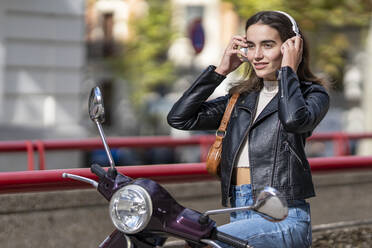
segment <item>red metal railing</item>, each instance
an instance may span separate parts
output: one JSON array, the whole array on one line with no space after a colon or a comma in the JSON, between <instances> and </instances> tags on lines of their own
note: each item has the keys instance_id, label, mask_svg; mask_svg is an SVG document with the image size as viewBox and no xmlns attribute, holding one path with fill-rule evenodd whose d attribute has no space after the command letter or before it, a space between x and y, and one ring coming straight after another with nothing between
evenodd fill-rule
<instances>
[{"instance_id":1,"label":"red metal railing","mask_svg":"<svg viewBox=\"0 0 372 248\"><path fill-rule=\"evenodd\" d=\"M52 151L71 150L83 150L102 149L103 145L100 138L88 138L84 139L39 140L33 141L28 140L24 141L4 141L0 142L0 152L21 152L26 151L28 159L28 170L34 170L34 153L37 152L39 156L39 169L42 170L46 169L45 158L45 151L48 150ZM173 138L169 136L154 136L148 137L144 136L140 137L110 137L106 139L111 149L112 148L124 147L139 148L162 147L170 147L194 145L199 145L201 150L201 161L204 161L209 147L214 140L214 136L210 135L205 135L201 136L192 136L188 138Z\"/></svg>"},{"instance_id":2,"label":"red metal railing","mask_svg":"<svg viewBox=\"0 0 372 248\"><path fill-rule=\"evenodd\" d=\"M89 139L69 140L38 140L32 141L28 140L24 141L6 141L0 142L0 152L27 152L28 170L33 170L35 166L34 165L35 152L38 152L39 164L39 169L43 171L46 167L45 160L45 150L85 150L98 149L103 147L100 138L87 138ZM127 147L137 148L160 147L158 146L169 147L193 145L199 145L201 152L201 161L205 161L209 146L211 145L214 140L214 135L203 135L199 136L192 136L188 138L173 138L169 136L141 137L137 137L107 138L110 148ZM342 156L349 155L349 141L359 139L368 139L372 138L372 133L347 134L340 132L335 132L331 133L316 133L309 138L309 141L330 141L334 142L334 156Z\"/></svg>"},{"instance_id":3,"label":"red metal railing","mask_svg":"<svg viewBox=\"0 0 372 248\"><path fill-rule=\"evenodd\" d=\"M97 178L88 168L80 169L68 169L52 170L34 171L12 172L4 172L0 173L0 194L25 192L75 189L91 187L90 185L61 177L64 172L75 174L97 180ZM211 180L215 179L208 174L205 168L205 163L197 163L193 164L175 164L163 165L137 166L117 167L118 171L130 177L135 178L141 177L150 178L159 182L186 182L205 180ZM318 172L363 169L372 169L372 156L365 157L355 156L342 156L339 157L309 158L312 172Z\"/></svg>"},{"instance_id":4,"label":"red metal railing","mask_svg":"<svg viewBox=\"0 0 372 248\"><path fill-rule=\"evenodd\" d=\"M334 156L343 156L348 155L350 154L350 150L349 141L352 140L367 139L371 139L372 137L372 133L352 133L354 134L339 132L331 132L329 133L317 133L312 135L308 140L311 141L332 141L334 144Z\"/></svg>"}]
</instances>

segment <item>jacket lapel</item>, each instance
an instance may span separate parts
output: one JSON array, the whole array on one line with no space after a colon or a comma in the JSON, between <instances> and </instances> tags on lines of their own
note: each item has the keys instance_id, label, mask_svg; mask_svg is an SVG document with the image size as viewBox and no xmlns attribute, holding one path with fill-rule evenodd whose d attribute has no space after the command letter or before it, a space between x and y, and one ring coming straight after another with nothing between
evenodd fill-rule
<instances>
[{"instance_id":1,"label":"jacket lapel","mask_svg":"<svg viewBox=\"0 0 372 248\"><path fill-rule=\"evenodd\" d=\"M252 92L248 94L241 98L240 103L239 101L238 107L242 108L249 111L251 113L249 114L254 114L256 106L257 100L259 93L259 92L255 91L257 92Z\"/></svg>"},{"instance_id":2,"label":"jacket lapel","mask_svg":"<svg viewBox=\"0 0 372 248\"><path fill-rule=\"evenodd\" d=\"M266 117L277 111L278 111L278 96L279 94L277 93L266 106L259 115L256 119L253 125L254 125L259 122Z\"/></svg>"}]
</instances>

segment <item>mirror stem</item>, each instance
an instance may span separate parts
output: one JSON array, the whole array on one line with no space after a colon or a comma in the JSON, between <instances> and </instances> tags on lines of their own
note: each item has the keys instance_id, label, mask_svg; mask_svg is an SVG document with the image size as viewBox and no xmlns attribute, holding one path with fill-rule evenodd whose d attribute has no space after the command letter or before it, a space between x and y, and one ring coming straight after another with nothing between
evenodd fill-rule
<instances>
[{"instance_id":1,"label":"mirror stem","mask_svg":"<svg viewBox=\"0 0 372 248\"><path fill-rule=\"evenodd\" d=\"M203 215L205 216L221 214L229 213L233 212L246 211L251 210L255 208L255 206L244 206L242 207L228 208L213 210L206 211Z\"/></svg>"},{"instance_id":2,"label":"mirror stem","mask_svg":"<svg viewBox=\"0 0 372 248\"><path fill-rule=\"evenodd\" d=\"M207 211L203 213L199 219L199 223L202 224L207 224L209 219L210 214L211 215L215 215L229 213L233 212L246 211L251 210L255 208L255 206L244 206L242 207L228 208L212 210Z\"/></svg>"},{"instance_id":3,"label":"mirror stem","mask_svg":"<svg viewBox=\"0 0 372 248\"><path fill-rule=\"evenodd\" d=\"M101 124L97 121L99 120L95 120L95 122L98 128L105 150L108 157L111 168L110 167L111 171L115 171L115 165L114 161L112 157L112 155L106 141L105 135L102 128Z\"/></svg>"}]
</instances>

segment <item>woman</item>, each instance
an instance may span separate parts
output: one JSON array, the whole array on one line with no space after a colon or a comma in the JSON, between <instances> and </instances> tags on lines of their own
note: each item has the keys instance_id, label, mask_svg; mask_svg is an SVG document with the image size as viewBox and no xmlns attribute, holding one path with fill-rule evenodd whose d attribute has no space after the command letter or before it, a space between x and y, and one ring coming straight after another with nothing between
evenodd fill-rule
<instances>
[{"instance_id":1,"label":"woman","mask_svg":"<svg viewBox=\"0 0 372 248\"><path fill-rule=\"evenodd\" d=\"M256 14L247 20L245 37L237 35L232 38L226 49L218 67L209 66L174 105L168 116L168 122L172 127L184 130L216 130L219 125L230 96L238 91L240 94L230 118L223 144L221 162L221 183L222 203L225 207L229 199L232 207L238 207L252 204L258 192L266 186L271 186L277 189L286 197L289 207L289 215L283 222L272 223L250 211L231 214L230 223L219 227L219 230L245 240L254 247L309 247L311 243L311 225L309 204L304 200L315 195L311 173L304 149L306 140L325 115L329 107L329 97L321 81L313 75L309 67L309 52L304 38L293 18L284 12L272 11L264 11ZM247 79L234 85L229 91L228 95L209 101L206 100L227 75L239 67L244 61L248 61L250 70Z\"/></svg>"}]
</instances>

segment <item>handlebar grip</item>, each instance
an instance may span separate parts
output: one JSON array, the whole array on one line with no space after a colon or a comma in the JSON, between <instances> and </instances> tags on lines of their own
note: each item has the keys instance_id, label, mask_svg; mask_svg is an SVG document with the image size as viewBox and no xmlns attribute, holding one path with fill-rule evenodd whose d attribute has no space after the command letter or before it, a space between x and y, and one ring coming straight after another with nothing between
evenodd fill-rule
<instances>
[{"instance_id":1,"label":"handlebar grip","mask_svg":"<svg viewBox=\"0 0 372 248\"><path fill-rule=\"evenodd\" d=\"M248 242L232 236L222 232L220 232L216 230L215 233L215 239L222 242L237 248L249 248Z\"/></svg>"},{"instance_id":2,"label":"handlebar grip","mask_svg":"<svg viewBox=\"0 0 372 248\"><path fill-rule=\"evenodd\" d=\"M99 178L103 178L106 174L106 172L100 165L96 164L92 164L91 167L91 172L92 172L98 176Z\"/></svg>"}]
</instances>

